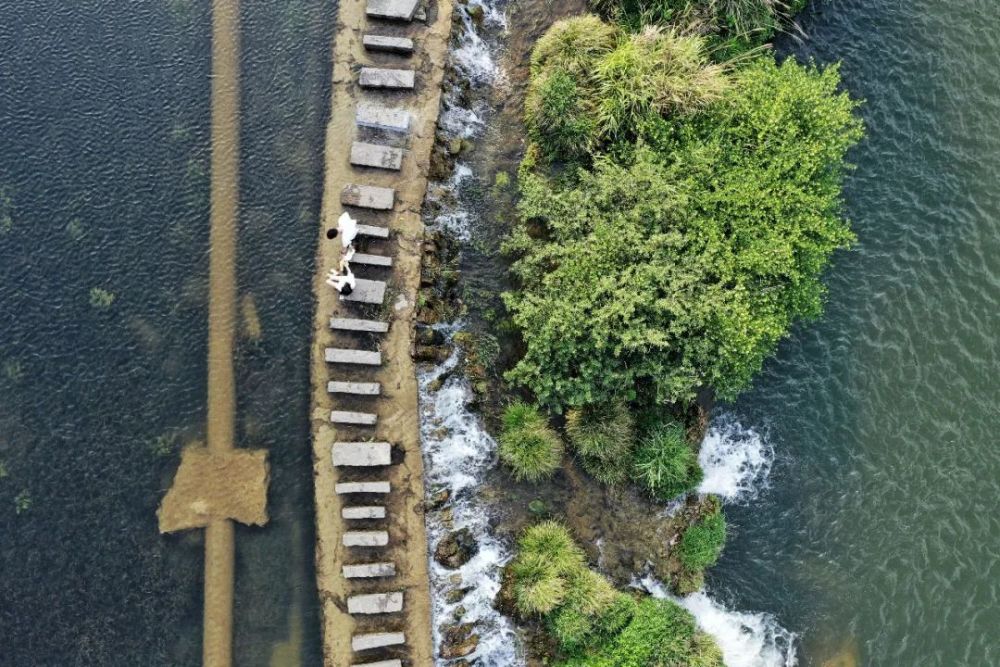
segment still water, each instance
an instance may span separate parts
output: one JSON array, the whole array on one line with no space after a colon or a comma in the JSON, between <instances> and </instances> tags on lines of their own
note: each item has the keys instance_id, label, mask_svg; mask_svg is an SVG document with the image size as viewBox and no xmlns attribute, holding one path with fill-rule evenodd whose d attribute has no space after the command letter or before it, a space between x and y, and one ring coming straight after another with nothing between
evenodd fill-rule
<instances>
[{"instance_id":1,"label":"still water","mask_svg":"<svg viewBox=\"0 0 1000 667\"><path fill-rule=\"evenodd\" d=\"M830 297L824 318L797 329L749 392L726 409L733 437L751 427L776 453L767 488L745 504L728 507L732 535L723 559L710 578L710 590L736 607L773 611L783 625L799 634L804 665L981 666L1000 664L1000 443L1000 71L1000 1L987 0L829 0L817 3L801 17L804 38L779 42L779 51L823 62L841 61L845 86L862 99L868 137L852 156L857 168L846 184L846 208L861 241L853 252L840 254L829 274Z\"/></svg>"},{"instance_id":2,"label":"still water","mask_svg":"<svg viewBox=\"0 0 1000 667\"><path fill-rule=\"evenodd\" d=\"M210 30L209 3L192 0L142 2L0 0L0 343L0 665L196 665L200 663L202 549L200 532L160 537L154 512L176 468L180 446L204 438L206 368ZM308 419L308 350L312 322L310 277L320 196L330 34L335 8L333 0L258 0L243 5L242 191L238 254L242 323L236 358L239 444L269 449L271 462L270 523L265 529L238 528L235 660L239 665L312 665L320 660L313 576L312 499Z\"/></svg>"}]
</instances>

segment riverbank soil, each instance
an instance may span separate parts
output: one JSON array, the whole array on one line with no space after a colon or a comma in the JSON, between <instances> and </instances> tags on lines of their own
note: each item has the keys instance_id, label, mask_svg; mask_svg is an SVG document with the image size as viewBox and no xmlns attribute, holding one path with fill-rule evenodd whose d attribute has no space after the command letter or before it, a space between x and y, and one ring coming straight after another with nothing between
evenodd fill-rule
<instances>
[{"instance_id":1,"label":"riverbank soil","mask_svg":"<svg viewBox=\"0 0 1000 667\"><path fill-rule=\"evenodd\" d=\"M334 42L330 117L326 134L324 188L314 291L316 303L311 369L313 453L316 508L316 575L322 615L324 665L342 667L359 661L351 651L351 636L357 632L404 631L407 641L402 651L413 665L433 665L427 550L423 511L424 491L419 432L415 367L411 359L413 317L419 280L423 227L419 215L426 188L429 158L434 139L451 19L449 0L437 0L426 7L427 23L416 20L411 25L379 24L365 17L365 0L349 0L340 4ZM362 251L393 256L393 268L355 267L358 277L388 281L388 289L381 312L341 303L336 292L325 284L325 273L339 263L340 243L324 236L342 212L340 192L348 182L395 188L395 209L385 213L351 211L363 223L390 227L389 240L358 239ZM355 108L360 98L390 106L403 106L412 113L406 154L400 171L358 170L349 165L350 145L356 137ZM363 479L389 480L392 491L377 501L386 503L389 546L371 550L343 547L342 498L335 493L336 482ZM346 598L356 590L371 592L372 581L357 584L342 578L342 564L377 561L394 561L397 575L385 581L384 590L404 590L404 612L360 621L346 612ZM333 442L376 439L393 443L393 465L383 472L365 474L334 469L330 456ZM361 93L356 83L360 64L415 68L417 88L407 93ZM411 59L364 53L361 37L364 32L413 37L417 47ZM380 349L383 363L376 370L328 366L323 355L326 347L374 349ZM330 332L330 316L381 318L390 322L389 331L378 338ZM379 382L383 392L379 398L331 399L326 386L332 378ZM335 426L330 422L330 409L373 411L379 416L376 429Z\"/></svg>"}]
</instances>

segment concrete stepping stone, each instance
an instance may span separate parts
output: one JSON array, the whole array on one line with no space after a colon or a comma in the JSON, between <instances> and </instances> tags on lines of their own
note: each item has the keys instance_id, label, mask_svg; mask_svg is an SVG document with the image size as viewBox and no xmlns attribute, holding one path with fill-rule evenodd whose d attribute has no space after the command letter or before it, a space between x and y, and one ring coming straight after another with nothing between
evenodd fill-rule
<instances>
[{"instance_id":1,"label":"concrete stepping stone","mask_svg":"<svg viewBox=\"0 0 1000 667\"><path fill-rule=\"evenodd\" d=\"M402 149L376 144L361 142L352 142L350 161L352 165L400 171L403 155Z\"/></svg>"},{"instance_id":2,"label":"concrete stepping stone","mask_svg":"<svg viewBox=\"0 0 1000 667\"><path fill-rule=\"evenodd\" d=\"M395 564L391 562L380 562L374 563L347 565L342 565L342 573L345 578L374 578L395 577Z\"/></svg>"},{"instance_id":3,"label":"concrete stepping stone","mask_svg":"<svg viewBox=\"0 0 1000 667\"><path fill-rule=\"evenodd\" d=\"M401 632L390 632L388 633L369 633L353 635L352 640L352 650L359 651L405 644L405 635Z\"/></svg>"},{"instance_id":4,"label":"concrete stepping stone","mask_svg":"<svg viewBox=\"0 0 1000 667\"><path fill-rule=\"evenodd\" d=\"M375 662L363 663L353 663L350 667L402 667L402 661L399 659L393 659L391 660L387 660Z\"/></svg>"},{"instance_id":5,"label":"concrete stepping stone","mask_svg":"<svg viewBox=\"0 0 1000 667\"><path fill-rule=\"evenodd\" d=\"M366 467L391 465L391 445L387 442L334 442L332 449L333 466L356 466Z\"/></svg>"},{"instance_id":6,"label":"concrete stepping stone","mask_svg":"<svg viewBox=\"0 0 1000 667\"><path fill-rule=\"evenodd\" d=\"M394 613L402 611L403 605L403 592L394 592L356 595L348 597L347 602L348 614L371 614Z\"/></svg>"},{"instance_id":7,"label":"concrete stepping stone","mask_svg":"<svg viewBox=\"0 0 1000 667\"><path fill-rule=\"evenodd\" d=\"M341 192L341 204L375 210L391 210L394 204L395 189L369 185L347 184Z\"/></svg>"},{"instance_id":8,"label":"concrete stepping stone","mask_svg":"<svg viewBox=\"0 0 1000 667\"><path fill-rule=\"evenodd\" d=\"M366 413L346 411L331 411L331 423L350 425L373 426L377 423L377 415L372 413Z\"/></svg>"},{"instance_id":9,"label":"concrete stepping stone","mask_svg":"<svg viewBox=\"0 0 1000 667\"><path fill-rule=\"evenodd\" d=\"M368 17L394 20L411 21L413 18L417 8L418 0L368 0L366 7L366 13Z\"/></svg>"},{"instance_id":10,"label":"concrete stepping stone","mask_svg":"<svg viewBox=\"0 0 1000 667\"><path fill-rule=\"evenodd\" d=\"M330 328L335 330L365 332L376 333L384 333L388 331L389 323L375 320L369 320L349 318L341 318L333 317L330 321Z\"/></svg>"},{"instance_id":11,"label":"concrete stepping stone","mask_svg":"<svg viewBox=\"0 0 1000 667\"><path fill-rule=\"evenodd\" d=\"M337 494L364 493L386 494L390 492L390 483L387 481L371 481L367 482L354 482L336 483L335 490Z\"/></svg>"},{"instance_id":12,"label":"concrete stepping stone","mask_svg":"<svg viewBox=\"0 0 1000 667\"><path fill-rule=\"evenodd\" d=\"M376 238L387 239L389 236L389 229L384 227L370 225L358 224L358 233L364 236L368 236Z\"/></svg>"},{"instance_id":13,"label":"concrete stepping stone","mask_svg":"<svg viewBox=\"0 0 1000 667\"><path fill-rule=\"evenodd\" d=\"M343 534L342 539L344 547L379 547L388 545L388 535L387 531L348 531Z\"/></svg>"},{"instance_id":14,"label":"concrete stepping stone","mask_svg":"<svg viewBox=\"0 0 1000 667\"><path fill-rule=\"evenodd\" d=\"M413 89L415 85L415 71L411 69L397 69L370 67L362 67L359 77L359 84L362 88L392 90L406 90Z\"/></svg>"},{"instance_id":15,"label":"concrete stepping stone","mask_svg":"<svg viewBox=\"0 0 1000 667\"><path fill-rule=\"evenodd\" d=\"M351 506L342 508L342 519L348 520L384 519L386 515L386 509L382 506Z\"/></svg>"},{"instance_id":16,"label":"concrete stepping stone","mask_svg":"<svg viewBox=\"0 0 1000 667\"><path fill-rule=\"evenodd\" d=\"M384 267L391 267L393 262L392 257L380 255L360 253L355 253L350 263Z\"/></svg>"},{"instance_id":17,"label":"concrete stepping stone","mask_svg":"<svg viewBox=\"0 0 1000 667\"><path fill-rule=\"evenodd\" d=\"M356 108L356 124L360 127L403 133L409 132L410 114L407 110L396 108L386 107L382 105L371 103L359 102Z\"/></svg>"},{"instance_id":18,"label":"concrete stepping stone","mask_svg":"<svg viewBox=\"0 0 1000 667\"><path fill-rule=\"evenodd\" d=\"M408 55L412 54L414 47L413 40L408 38L377 35L371 34L365 34L363 37L363 46L368 50Z\"/></svg>"},{"instance_id":19,"label":"concrete stepping stone","mask_svg":"<svg viewBox=\"0 0 1000 667\"><path fill-rule=\"evenodd\" d=\"M329 381L327 386L328 393L356 395L363 396L376 396L380 395L381 384L377 382L357 382L335 381Z\"/></svg>"},{"instance_id":20,"label":"concrete stepping stone","mask_svg":"<svg viewBox=\"0 0 1000 667\"><path fill-rule=\"evenodd\" d=\"M386 289L386 283L382 281L369 280L357 278L355 282L355 287L350 295L342 296L342 300L363 303L380 305L384 300Z\"/></svg>"},{"instance_id":21,"label":"concrete stepping stone","mask_svg":"<svg viewBox=\"0 0 1000 667\"><path fill-rule=\"evenodd\" d=\"M332 348L325 348L325 360L329 363L338 363L364 365L378 366L382 364L381 353L377 351L371 351L350 349Z\"/></svg>"}]
</instances>

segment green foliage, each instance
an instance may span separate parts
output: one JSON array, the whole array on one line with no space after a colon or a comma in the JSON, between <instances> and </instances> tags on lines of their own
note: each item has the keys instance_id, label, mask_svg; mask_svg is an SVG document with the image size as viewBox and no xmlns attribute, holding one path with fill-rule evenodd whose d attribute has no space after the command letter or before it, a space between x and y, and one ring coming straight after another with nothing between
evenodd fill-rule
<instances>
[{"instance_id":1,"label":"green foliage","mask_svg":"<svg viewBox=\"0 0 1000 667\"><path fill-rule=\"evenodd\" d=\"M804 6L805 0L695 0L591 0L591 6L600 14L632 31L638 31L647 25L676 25L708 35L712 44L723 57L736 55L767 42L778 32L791 25L791 17Z\"/></svg>"},{"instance_id":2,"label":"green foliage","mask_svg":"<svg viewBox=\"0 0 1000 667\"><path fill-rule=\"evenodd\" d=\"M695 488L702 478L702 472L697 462L695 451L687 442L683 426L675 422L659 425L645 437L636 452L634 462L635 480L657 498L668 500Z\"/></svg>"},{"instance_id":3,"label":"green foliage","mask_svg":"<svg viewBox=\"0 0 1000 667\"><path fill-rule=\"evenodd\" d=\"M635 424L628 405L620 399L569 410L566 415L566 432L572 445L580 456L584 466L595 478L606 484L620 484L628 477L632 451L635 439Z\"/></svg>"},{"instance_id":4,"label":"green foliage","mask_svg":"<svg viewBox=\"0 0 1000 667\"><path fill-rule=\"evenodd\" d=\"M529 136L549 161L586 162L590 153L611 142L635 137L642 127L659 115L690 112L718 99L728 84L721 66L710 64L701 37L651 26L637 34L625 34L590 15L557 22L539 41L532 56L532 73L525 101L525 120Z\"/></svg>"},{"instance_id":5,"label":"green foliage","mask_svg":"<svg viewBox=\"0 0 1000 667\"><path fill-rule=\"evenodd\" d=\"M647 27L642 32L621 40L619 46L596 65L597 94L597 113L602 135L611 139L630 138L653 116L690 112L720 98L727 86L727 80L720 65L709 64L702 39L694 35L683 35L675 30Z\"/></svg>"},{"instance_id":6,"label":"green foliage","mask_svg":"<svg viewBox=\"0 0 1000 667\"><path fill-rule=\"evenodd\" d=\"M789 59L779 66L769 55L743 66L721 101L677 124L664 120L643 126L644 136L623 160L597 157L591 170L578 170L575 182L555 181L526 168L521 171L520 224L504 247L519 257L512 267L522 286L504 298L526 344L526 353L507 378L532 390L540 402L554 409L598 403L621 395L633 400L635 387L646 386L656 402L691 400L699 387L710 387L727 399L744 389L794 321L819 315L825 293L820 277L835 249L848 247L854 238L841 215L841 187L847 150L863 136L861 122L852 114L858 104L840 91L838 67L802 66ZM546 232L539 239L527 232L540 227Z\"/></svg>"},{"instance_id":7,"label":"green foliage","mask_svg":"<svg viewBox=\"0 0 1000 667\"><path fill-rule=\"evenodd\" d=\"M559 467L563 451L563 444L558 435L548 424L544 416L534 407L522 402L515 402L506 409L502 418L503 429L499 439L499 454L501 461L510 467L516 479L534 482L549 476Z\"/></svg>"},{"instance_id":8,"label":"green foliage","mask_svg":"<svg viewBox=\"0 0 1000 667\"><path fill-rule=\"evenodd\" d=\"M645 598L637 604L629 622L619 633L609 640L598 643L588 650L571 656L560 664L570 667L649 667L674 665L688 667L723 667L721 651L710 637L697 630L694 620L690 613L671 601L663 599Z\"/></svg>"},{"instance_id":9,"label":"green foliage","mask_svg":"<svg viewBox=\"0 0 1000 667\"><path fill-rule=\"evenodd\" d=\"M8 476L9 472L5 462L2 460L0 460L0 479L4 479Z\"/></svg>"},{"instance_id":10,"label":"green foliage","mask_svg":"<svg viewBox=\"0 0 1000 667\"><path fill-rule=\"evenodd\" d=\"M547 521L527 529L519 541L519 554L511 564L511 572L514 578L514 599L519 611L525 615L549 613L565 600L569 588L566 576L586 567L583 553L573 541L567 529L557 522Z\"/></svg>"},{"instance_id":11,"label":"green foliage","mask_svg":"<svg viewBox=\"0 0 1000 667\"><path fill-rule=\"evenodd\" d=\"M93 287L89 293L89 297L91 306L98 309L107 309L112 305L116 297L115 297L114 293L99 287Z\"/></svg>"},{"instance_id":12,"label":"green foliage","mask_svg":"<svg viewBox=\"0 0 1000 667\"><path fill-rule=\"evenodd\" d=\"M32 507L32 498L27 490L22 490L17 495L14 500L16 514L20 515L27 512Z\"/></svg>"},{"instance_id":13,"label":"green foliage","mask_svg":"<svg viewBox=\"0 0 1000 667\"><path fill-rule=\"evenodd\" d=\"M594 147L596 127L592 111L582 97L574 79L563 70L542 73L533 78L525 102L525 119L529 138L542 146L549 156L559 156L570 163L584 159Z\"/></svg>"},{"instance_id":14,"label":"green foliage","mask_svg":"<svg viewBox=\"0 0 1000 667\"><path fill-rule=\"evenodd\" d=\"M555 522L544 522L528 529L519 541L517 555L509 566L513 581L515 603L522 614L542 614L548 630L557 641L562 655L556 664L593 667L648 667L672 665L690 667L722 667L721 652L710 638L696 630L692 616L672 601L647 598L637 601L633 596L615 590L607 579L587 567L582 550L575 544L566 528Z\"/></svg>"},{"instance_id":15,"label":"green foliage","mask_svg":"<svg viewBox=\"0 0 1000 667\"><path fill-rule=\"evenodd\" d=\"M715 564L720 556L726 540L726 524L720 508L717 505L713 511L689 526L682 536L679 546L679 558L684 567L691 571L700 571Z\"/></svg>"}]
</instances>

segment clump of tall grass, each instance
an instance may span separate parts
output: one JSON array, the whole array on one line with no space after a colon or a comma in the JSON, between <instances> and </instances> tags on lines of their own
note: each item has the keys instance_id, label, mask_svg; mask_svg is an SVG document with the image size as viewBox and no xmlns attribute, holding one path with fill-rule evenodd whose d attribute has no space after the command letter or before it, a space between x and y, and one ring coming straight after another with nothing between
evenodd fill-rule
<instances>
[{"instance_id":1,"label":"clump of tall grass","mask_svg":"<svg viewBox=\"0 0 1000 667\"><path fill-rule=\"evenodd\" d=\"M639 33L622 38L617 48L597 63L595 75L597 82L597 115L602 134L609 139L623 138L631 134L651 116L690 112L704 107L720 98L728 83L722 66L709 62L702 38L692 34L684 35L677 30L650 26Z\"/></svg>"},{"instance_id":2,"label":"clump of tall grass","mask_svg":"<svg viewBox=\"0 0 1000 667\"><path fill-rule=\"evenodd\" d=\"M688 444L684 427L676 422L666 422L653 428L643 440L636 452L633 468L635 480L655 497L664 500L669 500L696 487L703 475L693 448Z\"/></svg>"},{"instance_id":3,"label":"clump of tall grass","mask_svg":"<svg viewBox=\"0 0 1000 667\"><path fill-rule=\"evenodd\" d=\"M690 525L685 531L679 544L678 556L682 565L690 571L700 571L711 566L716 563L723 549L726 538L726 524L720 508L717 504L711 512Z\"/></svg>"},{"instance_id":4,"label":"clump of tall grass","mask_svg":"<svg viewBox=\"0 0 1000 667\"><path fill-rule=\"evenodd\" d=\"M529 135L547 158L568 162L583 162L605 143L634 137L653 118L692 112L720 98L729 84L725 68L710 61L703 38L693 33L653 26L636 33L629 33L589 15L557 22L538 42L532 55L531 76L525 102L525 120Z\"/></svg>"},{"instance_id":5,"label":"clump of tall grass","mask_svg":"<svg viewBox=\"0 0 1000 667\"><path fill-rule=\"evenodd\" d=\"M548 424L545 418L534 406L518 401L507 407L502 418L503 427L499 440L499 457L511 470L515 478L521 481L536 482L552 475L559 467L564 447L558 435Z\"/></svg>"},{"instance_id":6,"label":"clump of tall grass","mask_svg":"<svg viewBox=\"0 0 1000 667\"><path fill-rule=\"evenodd\" d=\"M566 433L571 444L580 457L584 467L597 479L603 483L613 485L619 484L627 480L635 439L635 422L628 405L625 401L618 400L569 410L566 415Z\"/></svg>"}]
</instances>

